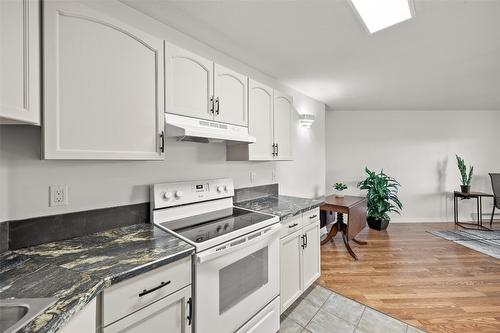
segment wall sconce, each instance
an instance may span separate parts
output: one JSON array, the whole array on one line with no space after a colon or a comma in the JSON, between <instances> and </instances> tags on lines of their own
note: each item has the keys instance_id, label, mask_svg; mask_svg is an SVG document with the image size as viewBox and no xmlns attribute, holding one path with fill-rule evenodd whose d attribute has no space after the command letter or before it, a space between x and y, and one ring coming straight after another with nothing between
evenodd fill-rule
<instances>
[{"instance_id":1,"label":"wall sconce","mask_svg":"<svg viewBox=\"0 0 500 333\"><path fill-rule=\"evenodd\" d=\"M299 123L301 127L306 128L310 128L312 125L315 119L315 116L312 114L300 114L299 117Z\"/></svg>"}]
</instances>

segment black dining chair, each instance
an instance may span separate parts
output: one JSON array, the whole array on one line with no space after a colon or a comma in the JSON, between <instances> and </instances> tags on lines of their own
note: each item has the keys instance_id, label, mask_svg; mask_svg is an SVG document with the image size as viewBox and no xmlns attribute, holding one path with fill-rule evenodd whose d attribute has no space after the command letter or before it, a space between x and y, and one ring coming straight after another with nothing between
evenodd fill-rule
<instances>
[{"instance_id":1,"label":"black dining chair","mask_svg":"<svg viewBox=\"0 0 500 333\"><path fill-rule=\"evenodd\" d=\"M492 224L495 211L495 208L498 208L500 211L500 173L489 173L491 180L494 197L493 209L490 221L490 227Z\"/></svg>"}]
</instances>

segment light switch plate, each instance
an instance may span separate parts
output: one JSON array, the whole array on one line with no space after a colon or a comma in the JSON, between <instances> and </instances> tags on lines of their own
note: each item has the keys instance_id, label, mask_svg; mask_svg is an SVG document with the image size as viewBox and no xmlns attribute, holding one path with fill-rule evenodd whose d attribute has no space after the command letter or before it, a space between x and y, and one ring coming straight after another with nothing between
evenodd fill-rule
<instances>
[{"instance_id":1,"label":"light switch plate","mask_svg":"<svg viewBox=\"0 0 500 333\"><path fill-rule=\"evenodd\" d=\"M68 204L68 186L66 185L53 185L49 187L49 204L51 207L56 206L64 206Z\"/></svg>"}]
</instances>

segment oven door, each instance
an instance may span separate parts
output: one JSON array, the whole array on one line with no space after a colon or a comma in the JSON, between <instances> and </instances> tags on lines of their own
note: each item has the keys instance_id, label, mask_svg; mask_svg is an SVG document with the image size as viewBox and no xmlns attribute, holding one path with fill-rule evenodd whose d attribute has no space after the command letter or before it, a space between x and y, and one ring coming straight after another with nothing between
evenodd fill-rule
<instances>
[{"instance_id":1,"label":"oven door","mask_svg":"<svg viewBox=\"0 0 500 333\"><path fill-rule=\"evenodd\" d=\"M196 333L227 333L234 332L249 320L275 298L279 295L279 234L280 224L278 223L202 252L196 255L195 286L195 319L194 324Z\"/></svg>"}]
</instances>

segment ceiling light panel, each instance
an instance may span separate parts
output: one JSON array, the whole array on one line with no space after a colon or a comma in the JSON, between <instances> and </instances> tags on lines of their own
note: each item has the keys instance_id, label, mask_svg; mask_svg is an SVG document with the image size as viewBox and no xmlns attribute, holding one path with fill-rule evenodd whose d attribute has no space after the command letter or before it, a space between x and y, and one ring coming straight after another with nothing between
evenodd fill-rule
<instances>
[{"instance_id":1,"label":"ceiling light panel","mask_svg":"<svg viewBox=\"0 0 500 333\"><path fill-rule=\"evenodd\" d=\"M373 33L406 20L412 18L412 8L410 2L412 0L350 0L370 33Z\"/></svg>"}]
</instances>

